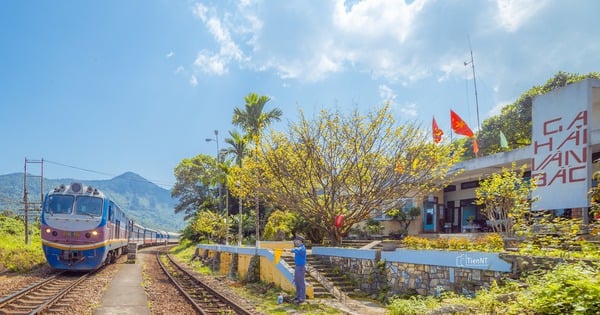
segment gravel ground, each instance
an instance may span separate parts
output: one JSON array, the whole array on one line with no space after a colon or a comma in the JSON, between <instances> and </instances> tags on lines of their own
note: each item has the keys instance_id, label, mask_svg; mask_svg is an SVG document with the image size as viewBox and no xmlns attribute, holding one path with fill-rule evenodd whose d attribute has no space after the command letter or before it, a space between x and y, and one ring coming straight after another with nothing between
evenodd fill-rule
<instances>
[{"instance_id":1,"label":"gravel ground","mask_svg":"<svg viewBox=\"0 0 600 315\"><path fill-rule=\"evenodd\" d=\"M171 284L169 279L162 271L155 257L155 249L149 248L138 252L138 258L143 260L143 286L146 292L151 314L195 314L194 310L175 286ZM96 274L84 283L85 287L78 290L75 295L68 297L76 301L61 311L61 314L93 314L94 309L98 307L106 289L119 269L127 261L125 254L116 263L108 266ZM0 275L0 298L27 286L40 281L52 273L50 267L44 266L26 274L5 273ZM197 277L209 284L212 288L227 296L231 299L237 300L238 304L251 311L255 314L264 314L257 311L256 302L240 296L232 289L241 286L240 282L224 277L205 276L196 272L191 272ZM325 301L309 301L317 304L322 303L338 309L341 314L384 314L384 309L361 303L353 305L343 305L334 299ZM290 308L287 313L305 314L302 310Z\"/></svg>"},{"instance_id":2,"label":"gravel ground","mask_svg":"<svg viewBox=\"0 0 600 315\"><path fill-rule=\"evenodd\" d=\"M0 297L3 297L19 289L40 281L51 274L52 274L52 270L45 264L43 267L36 269L29 273L25 274L20 274L9 272L4 271L0 276Z\"/></svg>"},{"instance_id":3,"label":"gravel ground","mask_svg":"<svg viewBox=\"0 0 600 315\"><path fill-rule=\"evenodd\" d=\"M154 249L147 249L139 252L138 259L143 259L143 285L146 292L151 314L195 314L194 310L164 273L157 262ZM84 282L84 287L77 290L77 294L67 297L76 301L75 303L70 303L69 307L61 310L62 314L93 314L94 309L100 305L103 294L122 264L126 263L126 254L119 258L117 262L108 266ZM43 266L27 274L6 273L0 274L0 298L40 281L54 272L47 266ZM255 310L252 302L241 297L227 287L235 282L224 277L210 277L195 273L197 277L209 282L211 287L232 299L236 299L239 303L248 309Z\"/></svg>"},{"instance_id":4,"label":"gravel ground","mask_svg":"<svg viewBox=\"0 0 600 315\"><path fill-rule=\"evenodd\" d=\"M155 251L150 249L144 257L144 285L151 307L152 314L193 314L194 310L186 301L176 288L171 284L169 279L163 272L155 257ZM228 288L236 282L225 277L217 277L207 276L191 271L194 275L215 290L229 298L237 302L238 305L242 305L244 308L252 311L256 314L261 314L255 310L252 301L245 299Z\"/></svg>"},{"instance_id":5,"label":"gravel ground","mask_svg":"<svg viewBox=\"0 0 600 315\"><path fill-rule=\"evenodd\" d=\"M162 270L155 256L155 252L151 249L147 249L139 253L138 257L143 259L143 274L144 280L143 284L148 300L150 306L151 314L195 314L194 308L187 302L185 298L171 282Z\"/></svg>"},{"instance_id":6,"label":"gravel ground","mask_svg":"<svg viewBox=\"0 0 600 315\"><path fill-rule=\"evenodd\" d=\"M65 297L76 301L75 303L70 303L68 307L63 308L61 314L92 314L93 309L98 306L106 288L118 270L120 264L124 263L126 258L121 257L116 264L112 264L95 274L85 281L82 285L76 292ZM2 297L40 281L53 273L49 266L45 265L27 274L16 274L10 273L0 276L0 296Z\"/></svg>"}]
</instances>

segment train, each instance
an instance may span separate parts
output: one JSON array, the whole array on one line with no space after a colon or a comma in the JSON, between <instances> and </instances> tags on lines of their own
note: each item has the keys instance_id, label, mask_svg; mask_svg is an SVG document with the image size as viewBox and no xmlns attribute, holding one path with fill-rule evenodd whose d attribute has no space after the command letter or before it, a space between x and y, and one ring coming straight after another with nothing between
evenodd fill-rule
<instances>
[{"instance_id":1,"label":"train","mask_svg":"<svg viewBox=\"0 0 600 315\"><path fill-rule=\"evenodd\" d=\"M76 182L66 185L62 184L46 194L43 202L41 218L41 234L43 251L47 262L54 270L89 271L97 269L105 264L112 263L122 254L126 253L129 244L135 243L137 248L148 246L174 244L179 242L180 234L152 229L139 225L120 208L117 203L97 188Z\"/></svg>"}]
</instances>

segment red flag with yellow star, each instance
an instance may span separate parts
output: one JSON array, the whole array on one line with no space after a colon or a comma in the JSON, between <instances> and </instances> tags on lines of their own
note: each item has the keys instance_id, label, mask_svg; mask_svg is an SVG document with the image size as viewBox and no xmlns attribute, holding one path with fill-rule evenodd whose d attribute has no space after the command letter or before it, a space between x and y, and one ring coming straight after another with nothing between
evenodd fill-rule
<instances>
[{"instance_id":1,"label":"red flag with yellow star","mask_svg":"<svg viewBox=\"0 0 600 315\"><path fill-rule=\"evenodd\" d=\"M463 136L471 137L474 135L472 131L463 119L459 116L453 111L451 109L451 128L458 134L465 135Z\"/></svg>"},{"instance_id":2,"label":"red flag with yellow star","mask_svg":"<svg viewBox=\"0 0 600 315\"><path fill-rule=\"evenodd\" d=\"M442 129L439 128L435 119L435 117L433 117L432 122L432 131L433 139L435 143L439 143L441 140L444 133L443 133Z\"/></svg>"}]
</instances>

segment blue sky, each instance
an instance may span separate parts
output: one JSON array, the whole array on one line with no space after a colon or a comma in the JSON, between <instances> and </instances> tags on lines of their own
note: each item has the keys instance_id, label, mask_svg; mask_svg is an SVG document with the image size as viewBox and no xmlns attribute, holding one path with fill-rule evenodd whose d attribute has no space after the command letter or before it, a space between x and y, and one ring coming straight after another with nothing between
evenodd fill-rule
<instances>
[{"instance_id":1,"label":"blue sky","mask_svg":"<svg viewBox=\"0 0 600 315\"><path fill-rule=\"evenodd\" d=\"M323 108L366 112L389 101L398 121L416 121L429 128L434 114L440 127L449 135L449 109L453 109L476 130L478 107L481 122L533 86L542 84L559 71L577 73L600 72L600 1L489 0L407 1L386 0L186 1L165 0L95 1L23 1L0 2L0 138L2 145L0 157L0 175L23 171L24 159L45 159L44 175L49 178L108 179L130 170L168 189L174 182L173 169L182 159L201 154L216 154L216 143L204 141L218 129L221 149L231 125L233 109L244 105L243 97L252 91L271 98L265 109L282 108L283 120L273 126L279 129L296 120L301 109L310 117ZM479 107L475 102L472 69L463 63L470 60L470 45L474 56ZM33 174L40 174L35 165L28 165Z\"/></svg>"}]
</instances>

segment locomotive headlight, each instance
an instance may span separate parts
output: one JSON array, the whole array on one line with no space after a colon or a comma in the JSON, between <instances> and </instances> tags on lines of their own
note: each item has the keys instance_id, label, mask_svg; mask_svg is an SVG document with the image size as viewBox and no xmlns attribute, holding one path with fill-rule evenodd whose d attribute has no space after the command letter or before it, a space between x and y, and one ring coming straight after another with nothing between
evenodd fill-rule
<instances>
[{"instance_id":1,"label":"locomotive headlight","mask_svg":"<svg viewBox=\"0 0 600 315\"><path fill-rule=\"evenodd\" d=\"M89 232L85 234L86 239L87 238L90 238L91 236Z\"/></svg>"},{"instance_id":2,"label":"locomotive headlight","mask_svg":"<svg viewBox=\"0 0 600 315\"><path fill-rule=\"evenodd\" d=\"M46 228L45 231L45 232L49 234L50 232L51 234L51 229L50 228Z\"/></svg>"},{"instance_id":3,"label":"locomotive headlight","mask_svg":"<svg viewBox=\"0 0 600 315\"><path fill-rule=\"evenodd\" d=\"M98 234L99 233L95 230L91 232L93 233L92 234L93 236L97 236Z\"/></svg>"},{"instance_id":4,"label":"locomotive headlight","mask_svg":"<svg viewBox=\"0 0 600 315\"><path fill-rule=\"evenodd\" d=\"M52 233L52 236L55 236L56 237L58 233L56 231L52 231L51 235Z\"/></svg>"}]
</instances>

